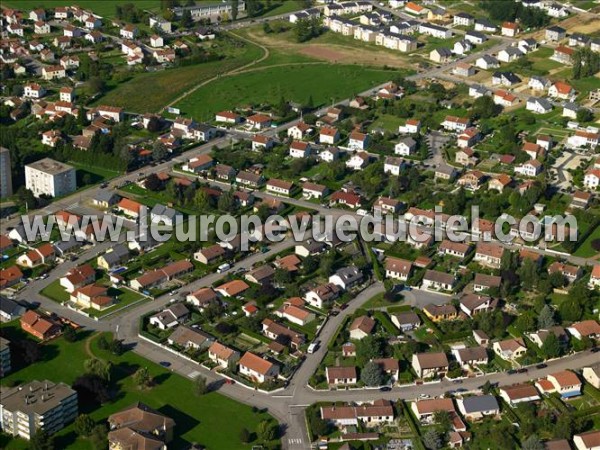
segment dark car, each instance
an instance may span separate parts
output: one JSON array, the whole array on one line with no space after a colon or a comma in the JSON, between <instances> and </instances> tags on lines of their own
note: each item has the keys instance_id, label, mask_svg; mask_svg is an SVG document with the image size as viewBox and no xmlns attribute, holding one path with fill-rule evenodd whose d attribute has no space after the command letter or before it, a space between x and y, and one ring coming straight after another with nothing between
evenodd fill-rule
<instances>
[{"instance_id":1,"label":"dark car","mask_svg":"<svg viewBox=\"0 0 600 450\"><path fill-rule=\"evenodd\" d=\"M379 390L383 392L391 391L391 387L387 386L384 386L379 389Z\"/></svg>"},{"instance_id":2,"label":"dark car","mask_svg":"<svg viewBox=\"0 0 600 450\"><path fill-rule=\"evenodd\" d=\"M528 371L528 369L526 368L520 368L522 369L518 369L517 372L520 373L527 373Z\"/></svg>"},{"instance_id":3,"label":"dark car","mask_svg":"<svg viewBox=\"0 0 600 450\"><path fill-rule=\"evenodd\" d=\"M536 364L536 369L542 369L547 368L547 364L542 363L537 365Z\"/></svg>"},{"instance_id":4,"label":"dark car","mask_svg":"<svg viewBox=\"0 0 600 450\"><path fill-rule=\"evenodd\" d=\"M517 373L517 371L513 369L512 369L508 371L507 372L508 375L512 375Z\"/></svg>"},{"instance_id":5,"label":"dark car","mask_svg":"<svg viewBox=\"0 0 600 450\"><path fill-rule=\"evenodd\" d=\"M591 349L592 354L593 353L596 353L600 351L600 347L595 347Z\"/></svg>"},{"instance_id":6,"label":"dark car","mask_svg":"<svg viewBox=\"0 0 600 450\"><path fill-rule=\"evenodd\" d=\"M453 380L452 383L455 384L462 384L463 382L463 380Z\"/></svg>"},{"instance_id":7,"label":"dark car","mask_svg":"<svg viewBox=\"0 0 600 450\"><path fill-rule=\"evenodd\" d=\"M161 361L158 363L162 366L167 368L171 366L171 363L166 361Z\"/></svg>"}]
</instances>

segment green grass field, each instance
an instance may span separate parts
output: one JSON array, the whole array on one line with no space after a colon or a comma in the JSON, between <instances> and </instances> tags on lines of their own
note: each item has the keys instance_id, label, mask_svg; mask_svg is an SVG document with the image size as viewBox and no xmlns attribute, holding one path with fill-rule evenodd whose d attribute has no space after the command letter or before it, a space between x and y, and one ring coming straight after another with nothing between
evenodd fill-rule
<instances>
[{"instance_id":1,"label":"green grass field","mask_svg":"<svg viewBox=\"0 0 600 450\"><path fill-rule=\"evenodd\" d=\"M112 87L106 94L98 99L94 104L105 104L124 107L128 111L143 113L158 111L179 96L199 84L219 75L243 66L260 58L263 54L263 50L252 44L239 42L238 47L222 49L228 55L222 60L169 69L157 72L145 73L135 76L130 80Z\"/></svg>"},{"instance_id":2,"label":"green grass field","mask_svg":"<svg viewBox=\"0 0 600 450\"><path fill-rule=\"evenodd\" d=\"M75 4L82 8L91 10L100 16L110 18L115 16L115 6L117 2L113 0L79 0L75 2L67 0L9 0L1 2L3 7L16 8L27 11L40 7L51 9L62 6L71 6ZM144 10L158 11L160 7L160 0L135 0L134 4L138 8Z\"/></svg>"},{"instance_id":3,"label":"green grass field","mask_svg":"<svg viewBox=\"0 0 600 450\"><path fill-rule=\"evenodd\" d=\"M594 256L598 254L598 252L592 248L592 242L595 240L600 239L600 227L597 227L587 238L579 247L574 254L575 256L589 258Z\"/></svg>"},{"instance_id":4,"label":"green grass field","mask_svg":"<svg viewBox=\"0 0 600 450\"><path fill-rule=\"evenodd\" d=\"M276 67L265 70L245 73L221 79L199 89L182 101L176 104L186 115L196 117L205 117L217 111L243 105L266 102L277 103L282 96L287 100L303 103L312 95L315 105L322 105L349 97L388 80L394 76L395 72L340 65L330 65L324 64L288 67Z\"/></svg>"},{"instance_id":5,"label":"green grass field","mask_svg":"<svg viewBox=\"0 0 600 450\"><path fill-rule=\"evenodd\" d=\"M86 350L86 340L90 334L81 331L80 339L72 344L60 338L42 346L42 360L28 367L16 367L14 372L2 379L1 384L48 379L55 382L61 381L70 384L83 373L83 362L93 356L111 361L113 365L111 378L113 386L118 387L119 393L115 400L92 410L89 405L80 405L80 412L88 413L98 423L105 423L108 416L137 402L141 401L173 418L176 423L175 438L168 448L178 449L187 448L194 442L211 449L237 449L250 448L251 444L245 445L240 442L239 433L244 427L253 432L259 422L270 417L267 413L255 413L248 407L214 392L198 397L193 394L193 382L143 358L130 351L119 357L97 348L97 334L89 344L91 355ZM77 437L72 424L56 435L55 449L91 450L90 441ZM156 383L152 388L141 390L134 383L131 376L140 367L147 367ZM1 325L4 334L15 340L25 337L16 322ZM29 448L24 440L9 440L0 437L0 446L7 450L17 450Z\"/></svg>"}]
</instances>

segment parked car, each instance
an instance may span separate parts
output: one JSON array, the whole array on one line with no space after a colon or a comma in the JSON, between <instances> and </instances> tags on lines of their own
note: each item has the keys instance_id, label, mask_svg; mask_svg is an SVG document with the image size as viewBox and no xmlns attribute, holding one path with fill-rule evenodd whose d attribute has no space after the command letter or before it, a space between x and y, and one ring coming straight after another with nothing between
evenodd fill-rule
<instances>
[{"instance_id":1,"label":"parked car","mask_svg":"<svg viewBox=\"0 0 600 450\"><path fill-rule=\"evenodd\" d=\"M159 364L164 367L167 368L171 366L171 363L166 361L160 361Z\"/></svg>"}]
</instances>

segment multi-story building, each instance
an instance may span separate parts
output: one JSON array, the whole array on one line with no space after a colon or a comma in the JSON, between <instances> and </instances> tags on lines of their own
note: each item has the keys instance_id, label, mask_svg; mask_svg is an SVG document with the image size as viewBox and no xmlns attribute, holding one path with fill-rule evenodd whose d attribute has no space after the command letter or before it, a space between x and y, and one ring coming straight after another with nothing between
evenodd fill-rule
<instances>
[{"instance_id":1,"label":"multi-story building","mask_svg":"<svg viewBox=\"0 0 600 450\"><path fill-rule=\"evenodd\" d=\"M3 432L29 440L33 434L40 429L52 434L60 430L77 417L78 413L78 407L77 392L67 385L63 383L56 384L50 381L39 381L35 380L26 384L2 392L0 404L0 426Z\"/></svg>"},{"instance_id":2,"label":"multi-story building","mask_svg":"<svg viewBox=\"0 0 600 450\"><path fill-rule=\"evenodd\" d=\"M59 197L70 193L76 190L76 171L72 166L47 158L25 166L25 170L26 188L32 191L35 197L46 195L53 197Z\"/></svg>"},{"instance_id":3,"label":"multi-story building","mask_svg":"<svg viewBox=\"0 0 600 450\"><path fill-rule=\"evenodd\" d=\"M13 192L12 187L11 164L10 153L8 149L0 146L0 198L8 197L12 195Z\"/></svg>"},{"instance_id":4,"label":"multi-story building","mask_svg":"<svg viewBox=\"0 0 600 450\"><path fill-rule=\"evenodd\" d=\"M0 377L6 376L11 370L11 360L10 345L9 347L10 342L4 338L0 338Z\"/></svg>"}]
</instances>

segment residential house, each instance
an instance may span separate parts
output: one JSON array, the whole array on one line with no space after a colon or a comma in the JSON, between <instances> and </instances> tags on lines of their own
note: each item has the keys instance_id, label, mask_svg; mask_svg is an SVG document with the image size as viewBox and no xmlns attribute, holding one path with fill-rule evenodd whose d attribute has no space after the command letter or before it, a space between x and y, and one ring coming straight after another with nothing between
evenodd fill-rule
<instances>
[{"instance_id":1,"label":"residential house","mask_svg":"<svg viewBox=\"0 0 600 450\"><path fill-rule=\"evenodd\" d=\"M508 361L515 360L525 354L527 350L526 346L521 338L502 340L504 341L494 342L492 347L494 352L503 359Z\"/></svg>"},{"instance_id":2,"label":"residential house","mask_svg":"<svg viewBox=\"0 0 600 450\"><path fill-rule=\"evenodd\" d=\"M551 102L543 98L529 97L526 104L526 109L533 112L537 114L545 114L551 112L553 108L553 106Z\"/></svg>"},{"instance_id":3,"label":"residential house","mask_svg":"<svg viewBox=\"0 0 600 450\"><path fill-rule=\"evenodd\" d=\"M597 389L600 389L600 363L597 363L588 367L584 367L582 371L582 375L585 381Z\"/></svg>"},{"instance_id":4,"label":"residential house","mask_svg":"<svg viewBox=\"0 0 600 450\"><path fill-rule=\"evenodd\" d=\"M503 399L513 408L520 403L523 403L542 400L537 390L534 385L523 383L525 384L518 384L510 386L504 386L499 388L499 396Z\"/></svg>"},{"instance_id":5,"label":"residential house","mask_svg":"<svg viewBox=\"0 0 600 450\"><path fill-rule=\"evenodd\" d=\"M536 382L536 387L543 393L558 393L563 398L569 398L581 395L582 382L576 374L568 370L564 370L559 372L553 373L547 376L546 379L541 379Z\"/></svg>"},{"instance_id":6,"label":"residential house","mask_svg":"<svg viewBox=\"0 0 600 450\"><path fill-rule=\"evenodd\" d=\"M384 174L391 174L397 176L399 176L402 171L407 165L406 161L404 159L397 157L393 157L389 156L385 158L384 165Z\"/></svg>"},{"instance_id":7,"label":"residential house","mask_svg":"<svg viewBox=\"0 0 600 450\"><path fill-rule=\"evenodd\" d=\"M445 353L440 352L438 353L417 353L412 355L412 367L419 378L428 379L430 378L443 377L448 370L449 364L448 359Z\"/></svg>"},{"instance_id":8,"label":"residential house","mask_svg":"<svg viewBox=\"0 0 600 450\"><path fill-rule=\"evenodd\" d=\"M228 368L232 365L237 363L240 358L240 353L220 343L215 341L211 345L208 350L208 355L210 360L218 364L219 367L224 368Z\"/></svg>"},{"instance_id":9,"label":"residential house","mask_svg":"<svg viewBox=\"0 0 600 450\"><path fill-rule=\"evenodd\" d=\"M43 314L33 310L29 310L20 317L20 323L22 330L32 335L38 339L44 341L51 339L57 336L61 333L61 326L51 318Z\"/></svg>"},{"instance_id":10,"label":"residential house","mask_svg":"<svg viewBox=\"0 0 600 450\"><path fill-rule=\"evenodd\" d=\"M565 100L573 100L576 94L574 89L567 83L558 81L553 84L548 90L548 96L554 98Z\"/></svg>"},{"instance_id":11,"label":"residential house","mask_svg":"<svg viewBox=\"0 0 600 450\"><path fill-rule=\"evenodd\" d=\"M342 289L336 285L332 283L326 283L310 290L306 293L304 298L307 303L313 306L318 308L322 308L326 305L330 304L334 300L338 298L342 292Z\"/></svg>"},{"instance_id":12,"label":"residential house","mask_svg":"<svg viewBox=\"0 0 600 450\"><path fill-rule=\"evenodd\" d=\"M493 395L478 395L474 396L470 396L457 400L459 410L463 416L468 420L474 421L479 420L487 416L496 416L500 414L500 408L496 399Z\"/></svg>"},{"instance_id":13,"label":"residential house","mask_svg":"<svg viewBox=\"0 0 600 450\"><path fill-rule=\"evenodd\" d=\"M355 171L364 169L368 165L370 161L370 156L367 152L363 151L359 151L354 154L346 163L346 167L350 169Z\"/></svg>"},{"instance_id":14,"label":"residential house","mask_svg":"<svg viewBox=\"0 0 600 450\"><path fill-rule=\"evenodd\" d=\"M469 294L465 294L459 301L460 308L467 316L472 317L484 312L489 312L495 309L499 301L493 299L488 296L471 293ZM485 275L487 276L492 277L494 276ZM499 277L493 277L495 278L501 278Z\"/></svg>"},{"instance_id":15,"label":"residential house","mask_svg":"<svg viewBox=\"0 0 600 450\"><path fill-rule=\"evenodd\" d=\"M475 66L477 67L486 70L495 69L499 67L500 66L499 62L496 58L491 55L484 55L475 60Z\"/></svg>"},{"instance_id":16,"label":"residential house","mask_svg":"<svg viewBox=\"0 0 600 450\"><path fill-rule=\"evenodd\" d=\"M560 45L554 48L554 52L551 59L564 64L572 64L572 58L575 52L576 51L572 48Z\"/></svg>"},{"instance_id":17,"label":"residential house","mask_svg":"<svg viewBox=\"0 0 600 450\"><path fill-rule=\"evenodd\" d=\"M356 367L349 366L347 367L326 367L326 375L327 381L329 385L334 385L338 386L343 385L355 385L358 381Z\"/></svg>"},{"instance_id":18,"label":"residential house","mask_svg":"<svg viewBox=\"0 0 600 450\"><path fill-rule=\"evenodd\" d=\"M417 149L417 144L415 140L411 137L405 137L400 139L400 141L395 145L394 150L395 154L399 155L408 156L413 153Z\"/></svg>"},{"instance_id":19,"label":"residential house","mask_svg":"<svg viewBox=\"0 0 600 450\"><path fill-rule=\"evenodd\" d=\"M423 309L424 314L431 320L434 322L439 322L449 320L453 320L458 317L458 313L455 307L451 304L437 305L431 303L424 306Z\"/></svg>"},{"instance_id":20,"label":"residential house","mask_svg":"<svg viewBox=\"0 0 600 450\"><path fill-rule=\"evenodd\" d=\"M290 146L289 151L289 156L293 158L306 158L310 155L312 150L311 146L308 142L298 141L293 141Z\"/></svg>"},{"instance_id":21,"label":"residential house","mask_svg":"<svg viewBox=\"0 0 600 450\"><path fill-rule=\"evenodd\" d=\"M150 317L149 322L150 325L155 326L162 330L173 328L186 321L190 315L190 311L181 303L175 303L162 311Z\"/></svg>"},{"instance_id":22,"label":"residential house","mask_svg":"<svg viewBox=\"0 0 600 450\"><path fill-rule=\"evenodd\" d=\"M370 138L368 134L361 133L357 131L353 131L349 136L348 147L353 150L366 150L370 142Z\"/></svg>"},{"instance_id":23,"label":"residential house","mask_svg":"<svg viewBox=\"0 0 600 450\"><path fill-rule=\"evenodd\" d=\"M566 30L561 27L555 25L550 27L545 30L545 39L551 41L557 42L565 38L566 36Z\"/></svg>"},{"instance_id":24,"label":"residential house","mask_svg":"<svg viewBox=\"0 0 600 450\"><path fill-rule=\"evenodd\" d=\"M375 320L367 316L360 316L355 319L350 326L349 329L350 338L354 340L360 340L372 334L376 324Z\"/></svg>"},{"instance_id":25,"label":"residential house","mask_svg":"<svg viewBox=\"0 0 600 450\"><path fill-rule=\"evenodd\" d=\"M175 328L174 332L168 337L168 345L175 345L186 350L200 350L211 346L215 341L213 337L198 329L180 325Z\"/></svg>"},{"instance_id":26,"label":"residential house","mask_svg":"<svg viewBox=\"0 0 600 450\"><path fill-rule=\"evenodd\" d=\"M480 346L476 347L455 349L453 353L459 365L465 370L479 365L487 365L489 360L486 348Z\"/></svg>"},{"instance_id":27,"label":"residential house","mask_svg":"<svg viewBox=\"0 0 600 450\"><path fill-rule=\"evenodd\" d=\"M259 383L263 383L274 379L279 376L279 365L271 362L251 352L246 352L239 361L239 373Z\"/></svg>"},{"instance_id":28,"label":"residential house","mask_svg":"<svg viewBox=\"0 0 600 450\"><path fill-rule=\"evenodd\" d=\"M595 320L590 319L574 323L566 330L575 338L579 340L584 338L588 338L592 340L596 340L600 339L600 324Z\"/></svg>"},{"instance_id":29,"label":"residential house","mask_svg":"<svg viewBox=\"0 0 600 450\"><path fill-rule=\"evenodd\" d=\"M453 54L451 50L445 47L441 47L432 50L429 55L429 59L437 63L442 64L448 63L452 60Z\"/></svg>"},{"instance_id":30,"label":"residential house","mask_svg":"<svg viewBox=\"0 0 600 450\"><path fill-rule=\"evenodd\" d=\"M405 260L397 258L387 257L385 261L385 274L387 278L391 278L403 281L407 281L411 274L412 270L412 262Z\"/></svg>"}]
</instances>

